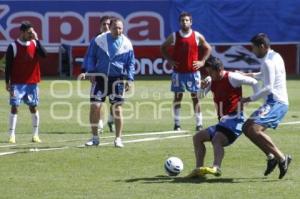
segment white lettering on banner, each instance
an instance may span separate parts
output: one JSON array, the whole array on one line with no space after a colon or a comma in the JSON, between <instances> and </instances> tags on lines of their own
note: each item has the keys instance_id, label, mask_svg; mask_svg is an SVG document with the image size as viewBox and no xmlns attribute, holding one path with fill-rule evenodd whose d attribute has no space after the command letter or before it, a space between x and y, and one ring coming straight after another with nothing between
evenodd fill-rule
<instances>
[{"instance_id":1,"label":"white lettering on banner","mask_svg":"<svg viewBox=\"0 0 300 199\"><path fill-rule=\"evenodd\" d=\"M2 16L5 16L9 11L9 7L6 5L0 5L0 19L4 17ZM8 38L7 33L1 25L0 26L0 41L2 40L6 40Z\"/></svg>"},{"instance_id":2,"label":"white lettering on banner","mask_svg":"<svg viewBox=\"0 0 300 199\"><path fill-rule=\"evenodd\" d=\"M153 61L151 59L145 58L141 58L139 59L135 59L136 73L138 75L156 75L171 74L173 70L172 69L172 68L167 65L167 60L163 60L162 58L158 58Z\"/></svg>"},{"instance_id":3,"label":"white lettering on banner","mask_svg":"<svg viewBox=\"0 0 300 199\"><path fill-rule=\"evenodd\" d=\"M86 44L98 33L100 25L99 23L101 16L108 15L118 17L124 20L124 33L129 37L133 44L137 46L143 45L148 46L161 45L164 39L164 24L163 19L157 12L147 11L132 12L124 19L119 13L113 12L86 12L83 16L75 11L61 12L46 12L44 15L38 12L25 11L12 13L9 12L9 6L5 5L0 5L0 20L9 13L8 17L6 31L0 24L0 42L8 44L12 40L16 39L18 37L20 21L29 20L35 28L38 34L45 44L58 44L62 43L71 45Z\"/></svg>"},{"instance_id":4,"label":"white lettering on banner","mask_svg":"<svg viewBox=\"0 0 300 199\"><path fill-rule=\"evenodd\" d=\"M125 22L126 22L127 26L127 34L130 39L134 38L134 42L133 40L134 45L161 45L162 41L164 37L164 27L163 18L158 14L154 12L145 11L142 11L138 12L134 12L128 15Z\"/></svg>"},{"instance_id":5,"label":"white lettering on banner","mask_svg":"<svg viewBox=\"0 0 300 199\"><path fill-rule=\"evenodd\" d=\"M212 55L221 59L225 68L235 69L252 70L259 70L260 68L260 60L256 58L254 54L246 48L242 46L230 46L230 48L226 50L227 51L221 53L216 51L216 47L213 47L212 51Z\"/></svg>"},{"instance_id":6,"label":"white lettering on banner","mask_svg":"<svg viewBox=\"0 0 300 199\"><path fill-rule=\"evenodd\" d=\"M122 19L124 22L124 18L118 13L110 11L106 12L87 12L85 15L85 19L87 19L87 23L84 23L84 30L89 30L87 34L85 34L85 40L83 41L89 41L98 34L99 34L100 20L101 17L106 16L111 16ZM126 28L125 26L124 28Z\"/></svg>"}]
</instances>

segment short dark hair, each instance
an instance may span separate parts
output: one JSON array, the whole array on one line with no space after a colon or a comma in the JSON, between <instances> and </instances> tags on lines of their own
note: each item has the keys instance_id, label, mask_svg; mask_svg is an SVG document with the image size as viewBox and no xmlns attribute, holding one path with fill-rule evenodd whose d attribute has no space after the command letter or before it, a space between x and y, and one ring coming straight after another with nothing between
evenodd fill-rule
<instances>
[{"instance_id":1,"label":"short dark hair","mask_svg":"<svg viewBox=\"0 0 300 199\"><path fill-rule=\"evenodd\" d=\"M100 19L100 23L101 25L104 21L112 19L111 18L111 17L106 15L104 17L103 15Z\"/></svg>"},{"instance_id":2,"label":"short dark hair","mask_svg":"<svg viewBox=\"0 0 300 199\"><path fill-rule=\"evenodd\" d=\"M32 24L28 21L23 21L20 26L20 30L24 32L25 31L26 31L31 28L32 28Z\"/></svg>"},{"instance_id":3,"label":"short dark hair","mask_svg":"<svg viewBox=\"0 0 300 199\"><path fill-rule=\"evenodd\" d=\"M191 13L185 12L186 11L182 12L181 13L179 17L179 21L181 21L181 18L186 17L186 16L190 18L191 22L192 21L192 17Z\"/></svg>"},{"instance_id":4,"label":"short dark hair","mask_svg":"<svg viewBox=\"0 0 300 199\"><path fill-rule=\"evenodd\" d=\"M111 28L112 24L114 24L119 21L123 23L122 19L116 17L112 17L111 19L110 17L110 26Z\"/></svg>"},{"instance_id":5,"label":"short dark hair","mask_svg":"<svg viewBox=\"0 0 300 199\"><path fill-rule=\"evenodd\" d=\"M259 33L253 37L252 38L250 41L251 41L251 43L258 47L262 45L265 45L266 47L270 47L270 41L267 35L268 34L263 33Z\"/></svg>"},{"instance_id":6,"label":"short dark hair","mask_svg":"<svg viewBox=\"0 0 300 199\"><path fill-rule=\"evenodd\" d=\"M214 70L220 70L224 69L224 66L221 60L218 58L211 55L210 55L208 59L206 60L205 65L206 68L212 68Z\"/></svg>"}]
</instances>

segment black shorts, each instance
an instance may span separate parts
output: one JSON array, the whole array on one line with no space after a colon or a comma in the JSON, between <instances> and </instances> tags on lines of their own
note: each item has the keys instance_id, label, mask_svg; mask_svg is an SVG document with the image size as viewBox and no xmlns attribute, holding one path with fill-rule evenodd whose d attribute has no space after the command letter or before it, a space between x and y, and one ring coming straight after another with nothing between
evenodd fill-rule
<instances>
[{"instance_id":1,"label":"black shorts","mask_svg":"<svg viewBox=\"0 0 300 199\"><path fill-rule=\"evenodd\" d=\"M123 103L124 101L124 95L125 89L123 77L115 77L97 76L94 83L92 84L90 101L93 102L104 102L107 96L109 97L109 100L111 104L119 103Z\"/></svg>"},{"instance_id":2,"label":"black shorts","mask_svg":"<svg viewBox=\"0 0 300 199\"><path fill-rule=\"evenodd\" d=\"M236 135L230 130L220 125L217 125L216 128L217 131L220 132L226 136L229 142L229 144L231 144L239 137Z\"/></svg>"}]
</instances>

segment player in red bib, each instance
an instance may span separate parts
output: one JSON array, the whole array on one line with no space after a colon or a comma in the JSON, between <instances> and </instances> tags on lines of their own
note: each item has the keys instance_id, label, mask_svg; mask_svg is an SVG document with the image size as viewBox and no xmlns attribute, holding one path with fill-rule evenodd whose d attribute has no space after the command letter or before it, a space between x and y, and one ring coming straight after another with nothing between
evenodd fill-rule
<instances>
[{"instance_id":1,"label":"player in red bib","mask_svg":"<svg viewBox=\"0 0 300 199\"><path fill-rule=\"evenodd\" d=\"M200 89L201 76L199 69L204 65L205 61L211 53L211 46L208 44L203 35L196 31L192 30L192 17L190 13L182 12L179 18L180 26L180 30L169 35L165 42L161 45L161 51L163 56L173 68L172 81L171 85L171 89L174 93L173 107L174 115L174 130L181 130L180 121L180 113L182 97L185 90L189 91L191 94L196 120L196 131L202 129L202 114L200 109L199 98L197 97L197 93ZM199 56L199 49L200 45L202 47L204 52L203 56ZM168 48L174 44L173 54L169 53Z\"/></svg>"},{"instance_id":2,"label":"player in red bib","mask_svg":"<svg viewBox=\"0 0 300 199\"><path fill-rule=\"evenodd\" d=\"M7 49L6 56L6 64L5 73L6 89L10 94L10 98L11 112L9 118L9 143L15 143L15 130L17 119L18 107L22 101L27 104L32 115L33 134L32 141L35 142L41 142L38 135L39 117L39 113L37 109L38 102L39 100L37 83L41 82L40 81L40 73L39 56L46 57L47 53L45 49L38 40L37 34L32 26L30 22L25 21L21 23L20 30L20 35L18 39L10 44Z\"/></svg>"},{"instance_id":3,"label":"player in red bib","mask_svg":"<svg viewBox=\"0 0 300 199\"><path fill-rule=\"evenodd\" d=\"M222 62L217 58L211 56L207 61L205 67L212 80L207 82L202 86L205 86L205 94L210 90L213 94L213 100L216 106L219 122L215 125L211 126L208 128L200 131L193 137L195 157L196 159L196 168L187 177L201 177L207 174L212 174L216 176L221 176L221 165L224 155L224 147L228 146L234 142L242 133L242 127L245 121L242 104L240 102L242 95L242 85L251 85L255 93L258 89L258 82L253 78L245 76L239 73L225 71ZM204 143L209 141L212 143L214 152L214 161L212 167L204 167L204 158L206 153L206 149Z\"/></svg>"}]
</instances>

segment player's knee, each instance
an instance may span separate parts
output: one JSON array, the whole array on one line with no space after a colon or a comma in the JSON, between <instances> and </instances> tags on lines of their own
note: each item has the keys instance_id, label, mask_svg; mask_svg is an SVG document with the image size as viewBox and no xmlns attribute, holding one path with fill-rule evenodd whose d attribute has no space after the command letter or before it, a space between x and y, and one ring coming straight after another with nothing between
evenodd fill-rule
<instances>
[{"instance_id":1,"label":"player's knee","mask_svg":"<svg viewBox=\"0 0 300 199\"><path fill-rule=\"evenodd\" d=\"M219 138L220 137L215 136L211 141L212 145L217 146L215 145L219 145L222 146L224 141Z\"/></svg>"},{"instance_id":2,"label":"player's knee","mask_svg":"<svg viewBox=\"0 0 300 199\"><path fill-rule=\"evenodd\" d=\"M198 134L200 133L196 133L193 137L193 142L194 146L200 145L198 144L204 141L202 140L201 139L201 135Z\"/></svg>"},{"instance_id":3,"label":"player's knee","mask_svg":"<svg viewBox=\"0 0 300 199\"><path fill-rule=\"evenodd\" d=\"M181 93L175 93L174 98L174 102L181 102L182 98L183 98L183 94Z\"/></svg>"},{"instance_id":4,"label":"player's knee","mask_svg":"<svg viewBox=\"0 0 300 199\"><path fill-rule=\"evenodd\" d=\"M29 106L29 109L32 114L34 114L38 111L37 110L36 106Z\"/></svg>"},{"instance_id":5,"label":"player's knee","mask_svg":"<svg viewBox=\"0 0 300 199\"><path fill-rule=\"evenodd\" d=\"M18 112L18 108L16 106L12 106L11 109L11 114L17 114Z\"/></svg>"},{"instance_id":6,"label":"player's knee","mask_svg":"<svg viewBox=\"0 0 300 199\"><path fill-rule=\"evenodd\" d=\"M251 138L253 138L257 136L259 132L257 130L254 124L253 126L253 123L245 123L242 129L246 137Z\"/></svg>"},{"instance_id":7,"label":"player's knee","mask_svg":"<svg viewBox=\"0 0 300 199\"><path fill-rule=\"evenodd\" d=\"M249 122L245 122L242 127L242 130L246 136L248 135L250 126Z\"/></svg>"},{"instance_id":8,"label":"player's knee","mask_svg":"<svg viewBox=\"0 0 300 199\"><path fill-rule=\"evenodd\" d=\"M194 145L198 143L202 143L206 141L206 137L203 132L199 131L201 132L196 133L193 137L193 141Z\"/></svg>"}]
</instances>

